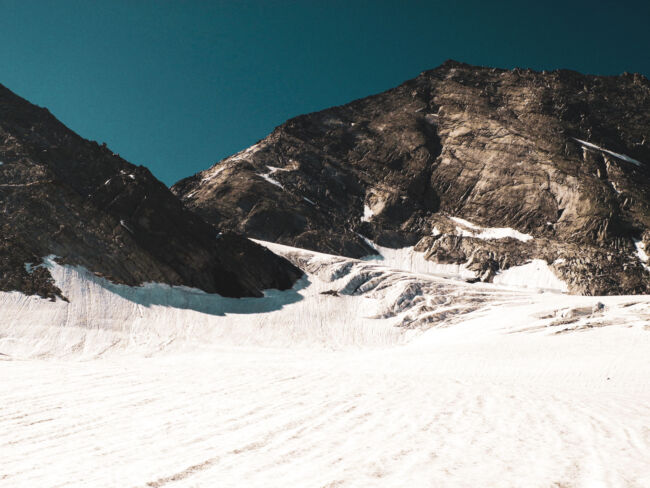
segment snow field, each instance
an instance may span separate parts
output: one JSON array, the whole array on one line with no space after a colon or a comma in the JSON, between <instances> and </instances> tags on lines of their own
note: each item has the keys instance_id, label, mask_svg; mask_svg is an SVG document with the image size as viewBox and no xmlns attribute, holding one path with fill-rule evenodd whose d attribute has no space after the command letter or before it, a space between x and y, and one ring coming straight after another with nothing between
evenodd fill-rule
<instances>
[{"instance_id":1,"label":"snow field","mask_svg":"<svg viewBox=\"0 0 650 488\"><path fill-rule=\"evenodd\" d=\"M503 360L496 378L483 371L484 362L461 355L404 351L326 352L290 352L242 349L141 358L105 359L88 362L54 361L20 361L4 363L11 382L3 382L0 440L3 455L0 461L5 486L300 486L311 487L334 486L575 486L642 487L647 480L649 392L617 391L603 378L599 385L586 388L573 380L553 384L552 377L532 378L525 369L514 374L511 361Z\"/></svg>"},{"instance_id":2,"label":"snow field","mask_svg":"<svg viewBox=\"0 0 650 488\"><path fill-rule=\"evenodd\" d=\"M540 259L535 259L528 263L520 266L515 266L499 272L493 279L493 284L508 286L541 290L546 290L566 293L568 290L568 285L554 274L546 262Z\"/></svg>"},{"instance_id":3,"label":"snow field","mask_svg":"<svg viewBox=\"0 0 650 488\"><path fill-rule=\"evenodd\" d=\"M416 257L404 251L379 262L354 260L268 244L306 271L306 277L289 292L269 291L263 299L227 299L193 290L152 284L136 288L113 285L80 269L47 264L70 303L46 301L16 293L0 293L0 396L0 486L267 487L435 486L440 487L644 487L650 485L650 297L582 297L450 280L393 265L410 265Z\"/></svg>"}]
</instances>

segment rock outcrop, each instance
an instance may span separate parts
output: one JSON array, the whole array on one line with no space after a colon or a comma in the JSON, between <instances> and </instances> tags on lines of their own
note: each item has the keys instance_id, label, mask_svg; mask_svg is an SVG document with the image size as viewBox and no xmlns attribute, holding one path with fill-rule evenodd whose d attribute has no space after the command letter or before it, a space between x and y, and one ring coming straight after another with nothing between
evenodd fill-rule
<instances>
[{"instance_id":1,"label":"rock outcrop","mask_svg":"<svg viewBox=\"0 0 650 488\"><path fill-rule=\"evenodd\" d=\"M432 261L466 263L486 282L501 271L534 259L544 259L574 293L592 294L650 293L650 278L643 249L650 246L650 81L641 75L593 76L564 70L548 72L483 68L450 61L389 91L344 105L291 119L255 145L175 184L172 189L186 204L216 226L253 237L324 252L359 257L375 252L365 239L386 247L414 246ZM533 238L529 239L473 235L452 219L461 218L483 228L510 228Z\"/></svg>"},{"instance_id":2,"label":"rock outcrop","mask_svg":"<svg viewBox=\"0 0 650 488\"><path fill-rule=\"evenodd\" d=\"M60 294L42 261L44 256L55 255L58 262L82 266L115 282L132 285L154 282L193 287L227 296L260 296L264 288L289 288L302 273L287 261L239 235L224 233L218 237L216 229L191 211L144 167L132 165L102 145L83 139L65 127L45 109L34 106L0 85L0 290L36 294L53 299Z\"/></svg>"}]
</instances>

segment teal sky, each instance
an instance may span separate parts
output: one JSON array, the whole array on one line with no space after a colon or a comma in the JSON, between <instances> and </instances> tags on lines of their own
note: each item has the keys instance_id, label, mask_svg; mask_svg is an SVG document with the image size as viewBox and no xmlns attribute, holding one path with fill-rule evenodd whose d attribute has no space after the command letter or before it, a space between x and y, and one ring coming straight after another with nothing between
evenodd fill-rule
<instances>
[{"instance_id":1,"label":"teal sky","mask_svg":"<svg viewBox=\"0 0 650 488\"><path fill-rule=\"evenodd\" d=\"M84 137L105 143L133 163L146 165L166 184L172 183L256 142L289 117L329 107L387 89L451 58L470 63L510 68L517 66L538 69L568 68L595 74L619 74L626 70L650 75L649 2L590 2L380 1L163 1L128 0L76 1L0 0L0 83L38 105L47 107L65 124Z\"/></svg>"}]
</instances>

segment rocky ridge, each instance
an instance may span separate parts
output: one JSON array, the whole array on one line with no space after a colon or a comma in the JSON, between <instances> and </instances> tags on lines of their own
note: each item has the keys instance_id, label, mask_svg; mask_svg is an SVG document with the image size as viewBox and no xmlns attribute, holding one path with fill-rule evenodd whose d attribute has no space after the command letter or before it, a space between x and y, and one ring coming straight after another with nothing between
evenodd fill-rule
<instances>
[{"instance_id":1,"label":"rocky ridge","mask_svg":"<svg viewBox=\"0 0 650 488\"><path fill-rule=\"evenodd\" d=\"M263 288L289 288L302 273L287 261L243 237L227 232L218 236L215 228L190 211L146 168L128 163L105 146L85 140L65 127L46 110L31 104L0 85L0 291L19 291L54 299L61 294L42 261L45 256L55 255L60 263L83 266L95 273L118 283L138 285L148 281L193 287L227 296L261 296Z\"/></svg>"},{"instance_id":2,"label":"rocky ridge","mask_svg":"<svg viewBox=\"0 0 650 488\"><path fill-rule=\"evenodd\" d=\"M477 67L450 61L393 89L348 104L291 119L255 145L171 187L188 207L221 229L240 232L252 237L333 254L358 257L374 253L373 244L394 248L413 246L430 260L443 263L463 263L483 281L491 281L500 271L542 258L574 294L629 294L650 292L650 274L644 249L650 247L650 82L643 75L593 76L566 70L544 72ZM473 232L478 229L508 228L531 237L524 239ZM463 218L470 227L457 222Z\"/></svg>"}]
</instances>

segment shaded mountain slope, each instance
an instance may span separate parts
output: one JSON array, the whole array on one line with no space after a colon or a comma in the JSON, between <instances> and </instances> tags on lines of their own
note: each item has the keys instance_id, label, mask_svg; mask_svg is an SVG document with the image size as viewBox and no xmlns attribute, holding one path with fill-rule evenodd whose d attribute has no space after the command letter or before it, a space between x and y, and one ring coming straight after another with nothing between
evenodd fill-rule
<instances>
[{"instance_id":1,"label":"shaded mountain slope","mask_svg":"<svg viewBox=\"0 0 650 488\"><path fill-rule=\"evenodd\" d=\"M106 146L85 140L66 128L45 109L34 106L0 85L0 291L16 290L52 298L59 294L46 269L38 265L44 256L55 254L60 262L80 265L115 282L133 285L150 282L184 285L228 296L260 296L263 288L289 288L301 273L287 261L242 237L229 233L216 237L217 231L200 217L187 210L175 196L145 168L134 166L110 151Z\"/></svg>"}]
</instances>

